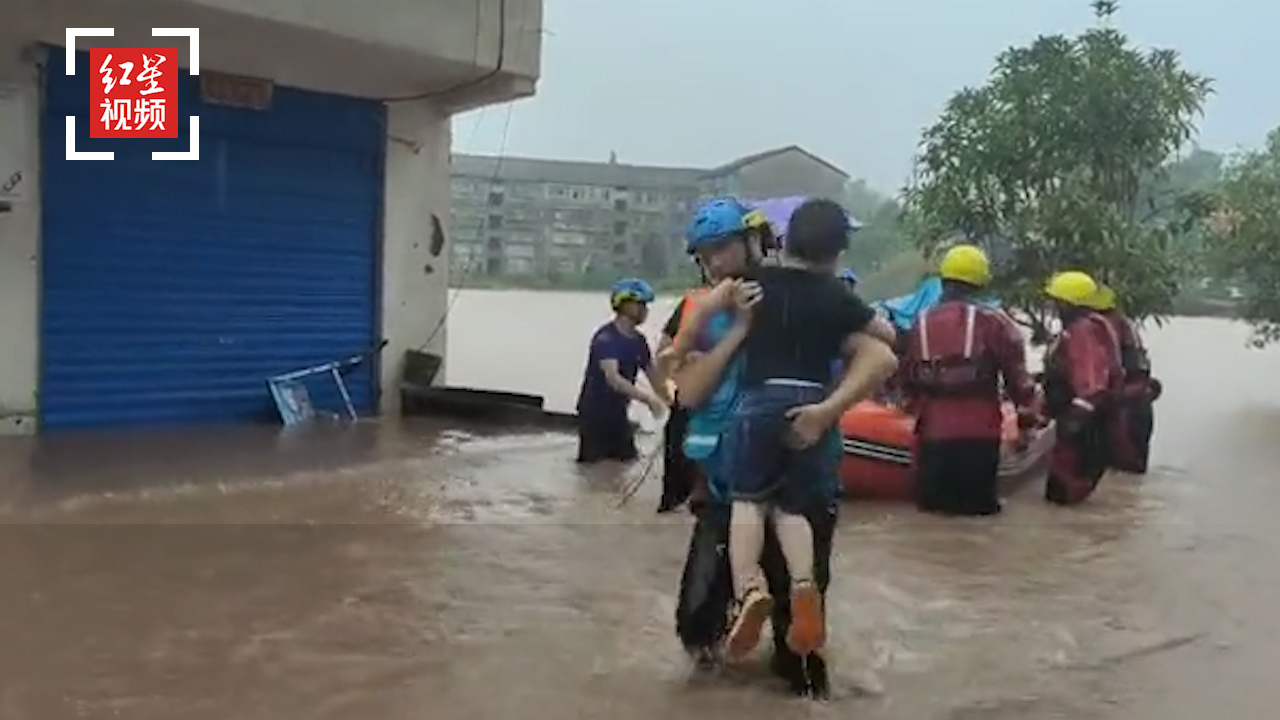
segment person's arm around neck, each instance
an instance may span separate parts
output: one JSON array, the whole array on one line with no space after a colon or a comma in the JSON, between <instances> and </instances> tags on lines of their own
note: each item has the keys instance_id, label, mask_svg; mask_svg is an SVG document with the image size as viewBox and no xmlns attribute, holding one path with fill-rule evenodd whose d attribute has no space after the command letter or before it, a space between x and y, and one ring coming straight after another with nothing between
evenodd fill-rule
<instances>
[{"instance_id":1,"label":"person's arm around neck","mask_svg":"<svg viewBox=\"0 0 1280 720\"><path fill-rule=\"evenodd\" d=\"M669 346L659 351L656 371L666 378L677 378L689 355L695 350L700 335L708 320L717 312L733 304L737 296L743 292L744 285L739 280L727 279L719 283L704 295L701 300L681 323Z\"/></svg>"},{"instance_id":2,"label":"person's arm around neck","mask_svg":"<svg viewBox=\"0 0 1280 720\"><path fill-rule=\"evenodd\" d=\"M747 335L748 327L745 323L736 322L729 332L707 353L691 353L686 361L674 377L677 389L677 400L681 406L688 408L696 408L709 398L720 384L725 372Z\"/></svg>"}]
</instances>

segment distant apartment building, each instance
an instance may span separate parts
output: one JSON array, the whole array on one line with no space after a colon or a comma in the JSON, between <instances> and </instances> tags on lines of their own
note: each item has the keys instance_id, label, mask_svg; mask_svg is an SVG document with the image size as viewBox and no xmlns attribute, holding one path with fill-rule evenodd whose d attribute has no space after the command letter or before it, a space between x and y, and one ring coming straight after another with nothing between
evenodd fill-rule
<instances>
[{"instance_id":1,"label":"distant apartment building","mask_svg":"<svg viewBox=\"0 0 1280 720\"><path fill-rule=\"evenodd\" d=\"M452 223L454 276L473 274L496 276L540 275L549 277L579 274L633 272L654 278L666 275L683 256L682 233L697 199L726 193L749 199L796 195L844 198L849 176L835 165L795 145L751 155L713 169L642 166L619 163L615 159L600 163L454 154L452 170Z\"/></svg>"}]
</instances>

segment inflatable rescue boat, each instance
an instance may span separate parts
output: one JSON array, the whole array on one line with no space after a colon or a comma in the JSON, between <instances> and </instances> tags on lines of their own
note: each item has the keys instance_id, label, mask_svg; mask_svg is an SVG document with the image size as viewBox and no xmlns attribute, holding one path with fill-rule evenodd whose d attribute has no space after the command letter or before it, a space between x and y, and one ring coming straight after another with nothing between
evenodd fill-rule
<instances>
[{"instance_id":1,"label":"inflatable rescue boat","mask_svg":"<svg viewBox=\"0 0 1280 720\"><path fill-rule=\"evenodd\" d=\"M840 472L847 498L899 501L914 501L915 418L892 404L876 401L864 401L851 409L843 416L840 424L844 449ZM1005 404L1002 457L999 474L1003 493L1011 490L1041 467L1054 443L1056 436L1052 425L1034 430L1025 446L1020 448L1016 414L1011 404ZM942 293L941 280L935 276L925 279L914 293L875 304L876 308L892 322L900 333L909 332L919 314L940 302Z\"/></svg>"},{"instance_id":2,"label":"inflatable rescue boat","mask_svg":"<svg viewBox=\"0 0 1280 720\"><path fill-rule=\"evenodd\" d=\"M893 501L914 501L915 418L894 406L874 401L864 401L848 411L840 422L844 450L840 473L847 498ZM1034 430L1026 447L1018 447L1019 437L1016 414L1010 404L1004 407L1004 424L1002 458L999 472L1002 491L1008 492L1027 479L1040 467L1056 439L1052 426Z\"/></svg>"}]
</instances>

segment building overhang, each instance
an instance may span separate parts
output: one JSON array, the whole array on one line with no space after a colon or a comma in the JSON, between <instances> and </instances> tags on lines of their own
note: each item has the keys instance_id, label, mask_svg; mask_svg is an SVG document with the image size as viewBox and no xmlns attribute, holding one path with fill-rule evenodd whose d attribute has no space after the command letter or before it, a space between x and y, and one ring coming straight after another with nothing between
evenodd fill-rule
<instances>
[{"instance_id":1,"label":"building overhang","mask_svg":"<svg viewBox=\"0 0 1280 720\"><path fill-rule=\"evenodd\" d=\"M262 78L293 87L382 100L432 99L449 113L533 95L540 71L542 0L380 0L376 7L337 0L7 0L0 32L0 47L64 46L67 27L112 27L116 36L81 38L76 47L179 47L185 66L188 50L185 38L153 39L152 27L200 28L200 67L205 69Z\"/></svg>"}]
</instances>

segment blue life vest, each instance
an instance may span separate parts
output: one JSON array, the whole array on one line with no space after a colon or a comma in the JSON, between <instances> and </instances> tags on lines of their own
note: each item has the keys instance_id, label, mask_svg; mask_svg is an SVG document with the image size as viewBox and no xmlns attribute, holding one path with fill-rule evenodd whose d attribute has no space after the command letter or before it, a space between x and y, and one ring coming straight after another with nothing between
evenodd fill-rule
<instances>
[{"instance_id":1,"label":"blue life vest","mask_svg":"<svg viewBox=\"0 0 1280 720\"><path fill-rule=\"evenodd\" d=\"M735 356L725 370L719 384L708 399L690 413L688 429L683 446L686 457L698 463L707 477L708 486L712 496L718 500L728 500L727 480L719 470L717 453L722 435L728 427L738 402L739 379L743 362L742 356ZM700 351L707 351L715 347L728 333L734 321L732 312L726 310L715 313L699 333L695 347Z\"/></svg>"}]
</instances>

